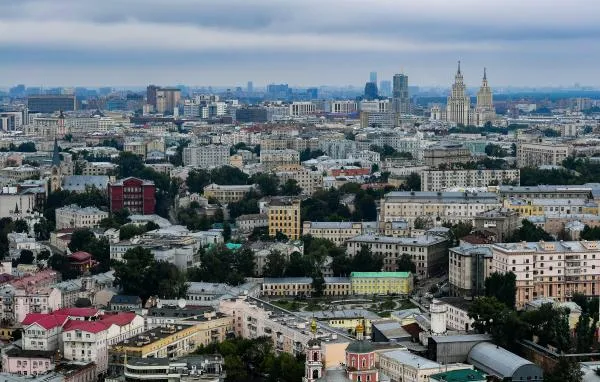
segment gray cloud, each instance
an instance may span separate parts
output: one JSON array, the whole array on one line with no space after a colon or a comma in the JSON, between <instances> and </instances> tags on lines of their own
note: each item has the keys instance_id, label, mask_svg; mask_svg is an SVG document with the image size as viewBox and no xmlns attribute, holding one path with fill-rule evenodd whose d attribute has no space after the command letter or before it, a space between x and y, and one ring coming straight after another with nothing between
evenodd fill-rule
<instances>
[{"instance_id":1,"label":"gray cloud","mask_svg":"<svg viewBox=\"0 0 600 382\"><path fill-rule=\"evenodd\" d=\"M4 51L4 59L0 58L0 84L15 79L14 75L38 76L41 71L27 72L20 70L36 61L46 61L52 82L65 80L53 64L62 57L72 57L62 67L70 67L78 73L99 72L98 63L123 68L123 75L144 83L141 73L160 72L170 57L178 57L186 61L169 64L179 67L183 83L194 66L215 74L210 80L223 84L228 78L221 68L235 68L245 76L268 82L270 73L286 74L302 83L326 83L327 65L342 66L349 77L331 79L334 84L363 80L365 68L393 72L402 66L417 82L446 84L445 77L451 77L451 67L443 73L430 73L461 58L471 58L473 67L497 67L498 81L507 84L537 80L555 83L559 79L565 83L585 80L598 81L593 61L600 57L596 41L600 36L600 3L596 0L573 0L566 2L539 0L520 1L442 0L374 0L370 1L346 0L245 0L2 0L0 4L0 51ZM565 71L570 65L580 68L575 73ZM36 57L28 53L28 49L40 52ZM567 77L551 75L551 69ZM538 73L547 73L548 78L539 78ZM533 73L542 64L545 70ZM300 60L304 64L303 69L296 66Z\"/></svg>"}]
</instances>

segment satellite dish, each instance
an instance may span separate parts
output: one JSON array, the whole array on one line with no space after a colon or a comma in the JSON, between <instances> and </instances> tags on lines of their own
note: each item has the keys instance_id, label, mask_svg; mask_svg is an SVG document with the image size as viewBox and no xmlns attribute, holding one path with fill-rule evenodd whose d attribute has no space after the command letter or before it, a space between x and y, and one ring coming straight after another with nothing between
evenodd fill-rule
<instances>
[{"instance_id":1,"label":"satellite dish","mask_svg":"<svg viewBox=\"0 0 600 382\"><path fill-rule=\"evenodd\" d=\"M186 300L182 298L178 300L178 307L183 309L184 307L185 309L186 304Z\"/></svg>"}]
</instances>

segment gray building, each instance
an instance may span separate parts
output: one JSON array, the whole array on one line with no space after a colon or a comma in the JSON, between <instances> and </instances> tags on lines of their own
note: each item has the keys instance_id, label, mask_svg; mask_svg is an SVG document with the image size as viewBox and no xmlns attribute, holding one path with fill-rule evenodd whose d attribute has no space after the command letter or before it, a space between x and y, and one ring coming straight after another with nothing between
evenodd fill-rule
<instances>
[{"instance_id":1,"label":"gray building","mask_svg":"<svg viewBox=\"0 0 600 382\"><path fill-rule=\"evenodd\" d=\"M491 338L487 335L477 334L472 334L470 335L454 335L434 336L428 337L427 352L427 357L438 362L443 364L454 363L461 363L467 361L469 354L477 344L490 342Z\"/></svg>"},{"instance_id":2,"label":"gray building","mask_svg":"<svg viewBox=\"0 0 600 382\"><path fill-rule=\"evenodd\" d=\"M467 358L468 362L480 370L503 381L543 381L543 370L538 366L527 360L512 353L505 349L488 342L483 342L474 346L469 353Z\"/></svg>"},{"instance_id":3,"label":"gray building","mask_svg":"<svg viewBox=\"0 0 600 382\"><path fill-rule=\"evenodd\" d=\"M395 74L393 77L393 109L395 113L406 114L410 112L410 103L408 87L408 77L404 74Z\"/></svg>"},{"instance_id":4,"label":"gray building","mask_svg":"<svg viewBox=\"0 0 600 382\"><path fill-rule=\"evenodd\" d=\"M474 229L478 231L487 231L492 233L495 237L495 242L505 242L508 235L510 235L521 226L522 219L515 210L501 208L479 213L473 218L474 224Z\"/></svg>"},{"instance_id":5,"label":"gray building","mask_svg":"<svg viewBox=\"0 0 600 382\"><path fill-rule=\"evenodd\" d=\"M27 100L29 112L34 113L52 113L60 111L76 111L76 97L73 95L36 95L34 96L29 96Z\"/></svg>"}]
</instances>

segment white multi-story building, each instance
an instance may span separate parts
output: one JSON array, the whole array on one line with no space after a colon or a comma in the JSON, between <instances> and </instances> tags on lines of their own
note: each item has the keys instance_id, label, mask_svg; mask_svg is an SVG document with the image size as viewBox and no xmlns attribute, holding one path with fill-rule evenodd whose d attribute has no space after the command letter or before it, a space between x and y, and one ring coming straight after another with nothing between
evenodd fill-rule
<instances>
[{"instance_id":1,"label":"white multi-story building","mask_svg":"<svg viewBox=\"0 0 600 382\"><path fill-rule=\"evenodd\" d=\"M228 165L229 163L229 153L230 155L229 147L224 145L212 145L200 146L191 146L183 149L183 162L185 166L200 167L198 168L208 169Z\"/></svg>"},{"instance_id":2,"label":"white multi-story building","mask_svg":"<svg viewBox=\"0 0 600 382\"><path fill-rule=\"evenodd\" d=\"M439 225L445 222L455 224L459 222L469 222L473 224L474 217L479 213L494 209L500 208L501 204L497 194L489 192L416 192L393 192L386 194L381 203L380 222L390 222L400 220L406 220L412 226L417 218L430 220L432 225Z\"/></svg>"},{"instance_id":3,"label":"white multi-story building","mask_svg":"<svg viewBox=\"0 0 600 382\"><path fill-rule=\"evenodd\" d=\"M295 150L289 149L285 149L283 150L262 150L260 156L260 162L266 172L281 166L299 165L299 152Z\"/></svg>"},{"instance_id":4,"label":"white multi-story building","mask_svg":"<svg viewBox=\"0 0 600 382\"><path fill-rule=\"evenodd\" d=\"M428 381L430 375L437 374L443 371L459 370L464 369L471 369L474 367L466 364L447 364L443 365L425 358L416 355L407 350L393 350L395 351L386 352L379 354L379 363L381 372L390 377L392 381L411 382L423 382Z\"/></svg>"},{"instance_id":5,"label":"white multi-story building","mask_svg":"<svg viewBox=\"0 0 600 382\"><path fill-rule=\"evenodd\" d=\"M323 182L322 172L310 170L298 165L294 165L292 166L280 166L275 169L275 173L278 177L281 184L285 184L289 180L295 180L298 186L302 188L302 194L311 195L317 190L322 188Z\"/></svg>"},{"instance_id":6,"label":"white multi-story building","mask_svg":"<svg viewBox=\"0 0 600 382\"><path fill-rule=\"evenodd\" d=\"M357 105L356 101L346 100L333 100L325 103L325 111L336 114L348 114L353 113L357 111Z\"/></svg>"},{"instance_id":7,"label":"white multi-story building","mask_svg":"<svg viewBox=\"0 0 600 382\"><path fill-rule=\"evenodd\" d=\"M312 237L326 239L331 241L339 246L343 245L347 240L360 235L369 234L373 234L377 232L377 222L315 222L305 221L303 224L303 235L311 235Z\"/></svg>"},{"instance_id":8,"label":"white multi-story building","mask_svg":"<svg viewBox=\"0 0 600 382\"><path fill-rule=\"evenodd\" d=\"M365 100L361 101L359 105L360 111L363 112L386 113L391 111L391 104L389 99L384 99L380 100L369 100L371 101Z\"/></svg>"},{"instance_id":9,"label":"white multi-story building","mask_svg":"<svg viewBox=\"0 0 600 382\"><path fill-rule=\"evenodd\" d=\"M90 175L94 176L101 175L110 175L117 168L116 164L109 162L86 162L81 175Z\"/></svg>"},{"instance_id":10,"label":"white multi-story building","mask_svg":"<svg viewBox=\"0 0 600 382\"><path fill-rule=\"evenodd\" d=\"M316 105L311 102L306 101L304 102L294 102L289 105L289 115L294 116L304 116L314 114L316 111Z\"/></svg>"},{"instance_id":11,"label":"white multi-story building","mask_svg":"<svg viewBox=\"0 0 600 382\"><path fill-rule=\"evenodd\" d=\"M568 144L561 144L554 142L537 142L533 143L517 143L517 165L519 168L530 167L536 167L544 165L558 166L562 165L562 162L570 155L573 150L572 146Z\"/></svg>"},{"instance_id":12,"label":"white multi-story building","mask_svg":"<svg viewBox=\"0 0 600 382\"><path fill-rule=\"evenodd\" d=\"M80 207L76 205L70 205L56 209L55 213L56 217L56 229L59 230L67 228L91 228L98 227L101 220L108 218L109 214L106 212L94 207Z\"/></svg>"},{"instance_id":13,"label":"white multi-story building","mask_svg":"<svg viewBox=\"0 0 600 382\"><path fill-rule=\"evenodd\" d=\"M447 188L460 187L468 188L481 187L486 187L492 185L513 184L518 185L520 181L520 169L509 169L507 170L430 170L421 172L421 191L431 191L433 192L442 191Z\"/></svg>"}]
</instances>

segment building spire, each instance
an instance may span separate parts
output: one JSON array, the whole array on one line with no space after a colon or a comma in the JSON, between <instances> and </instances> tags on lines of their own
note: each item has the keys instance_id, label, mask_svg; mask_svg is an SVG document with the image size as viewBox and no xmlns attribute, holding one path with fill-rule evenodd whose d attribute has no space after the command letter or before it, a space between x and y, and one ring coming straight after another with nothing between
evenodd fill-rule
<instances>
[{"instance_id":1,"label":"building spire","mask_svg":"<svg viewBox=\"0 0 600 382\"><path fill-rule=\"evenodd\" d=\"M54 144L52 160L52 166L60 166L60 160L59 147L57 142L57 138L55 136Z\"/></svg>"},{"instance_id":2,"label":"building spire","mask_svg":"<svg viewBox=\"0 0 600 382\"><path fill-rule=\"evenodd\" d=\"M484 67L484 71L483 80L485 81L487 80L486 67Z\"/></svg>"},{"instance_id":3,"label":"building spire","mask_svg":"<svg viewBox=\"0 0 600 382\"><path fill-rule=\"evenodd\" d=\"M460 66L461 62L459 59L458 63L458 67L457 74L461 74L461 70Z\"/></svg>"}]
</instances>

